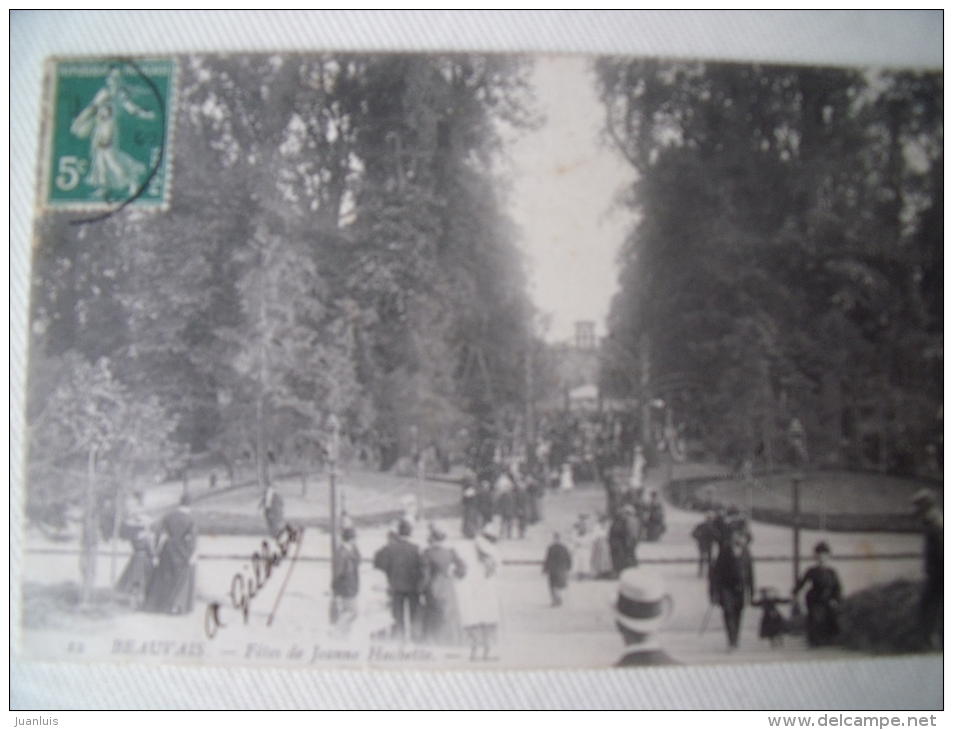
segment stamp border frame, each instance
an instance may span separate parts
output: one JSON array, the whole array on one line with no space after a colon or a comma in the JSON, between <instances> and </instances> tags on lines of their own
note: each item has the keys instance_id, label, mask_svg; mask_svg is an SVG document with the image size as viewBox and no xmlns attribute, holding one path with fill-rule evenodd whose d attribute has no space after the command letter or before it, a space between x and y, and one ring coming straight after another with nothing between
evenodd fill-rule
<instances>
[{"instance_id":1,"label":"stamp border frame","mask_svg":"<svg viewBox=\"0 0 953 730\"><path fill-rule=\"evenodd\" d=\"M115 213L127 207L139 212L164 212L169 211L174 180L174 144L178 96L179 53L166 55L154 54L135 56L53 56L45 58L43 66L43 98L41 104L41 134L42 146L38 160L36 212L67 213L81 213L107 215ZM72 62L81 63L99 61L135 61L168 61L171 65L168 97L166 101L166 122L164 136L165 140L163 153L164 181L161 201L139 204L128 200L117 203L68 201L60 203L50 202L48 193L53 155L57 82L57 70L60 64Z\"/></svg>"}]
</instances>

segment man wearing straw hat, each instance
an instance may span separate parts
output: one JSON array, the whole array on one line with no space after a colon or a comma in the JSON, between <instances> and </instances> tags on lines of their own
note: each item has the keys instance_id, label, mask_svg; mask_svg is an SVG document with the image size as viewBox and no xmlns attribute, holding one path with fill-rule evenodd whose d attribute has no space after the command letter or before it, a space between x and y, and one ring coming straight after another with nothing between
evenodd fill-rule
<instances>
[{"instance_id":1,"label":"man wearing straw hat","mask_svg":"<svg viewBox=\"0 0 953 730\"><path fill-rule=\"evenodd\" d=\"M670 618L673 610L673 600L666 590L661 576L651 568L627 568L620 575L618 596L615 605L615 623L626 644L626 651L615 665L619 667L665 665L678 663L671 657L652 640L651 635Z\"/></svg>"}]
</instances>

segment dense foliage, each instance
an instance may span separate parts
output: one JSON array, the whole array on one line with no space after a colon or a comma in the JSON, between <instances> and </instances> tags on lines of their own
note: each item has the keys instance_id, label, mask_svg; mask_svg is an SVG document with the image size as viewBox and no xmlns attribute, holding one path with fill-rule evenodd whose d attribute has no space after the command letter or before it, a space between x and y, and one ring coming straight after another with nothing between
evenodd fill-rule
<instances>
[{"instance_id":1,"label":"dense foliage","mask_svg":"<svg viewBox=\"0 0 953 730\"><path fill-rule=\"evenodd\" d=\"M685 436L732 463L748 459L775 464L793 458L791 424L797 419L806 434L806 454L813 464L838 463L936 475L942 447L942 165L942 76L937 74L604 59L597 65L609 136L639 173L629 201L639 218L621 253L621 288L613 303L603 369L604 386L617 395L640 397L643 403L664 401Z\"/></svg>"},{"instance_id":2,"label":"dense foliage","mask_svg":"<svg viewBox=\"0 0 953 730\"><path fill-rule=\"evenodd\" d=\"M324 458L330 414L340 419L344 452L386 469L399 455L427 447L450 459L462 453L479 430L499 421L508 404L523 402L523 354L529 345L531 313L512 228L502 213L493 171L501 125L528 125L526 63L513 57L281 55L180 58L171 208L158 213L127 209L96 222L77 223L78 214L48 214L40 221L35 255L30 413L31 442L30 515L41 522L84 500L89 472L105 484L136 474L175 473L191 454L214 453L232 470L245 468L267 482L269 465L310 466Z\"/></svg>"}]
</instances>

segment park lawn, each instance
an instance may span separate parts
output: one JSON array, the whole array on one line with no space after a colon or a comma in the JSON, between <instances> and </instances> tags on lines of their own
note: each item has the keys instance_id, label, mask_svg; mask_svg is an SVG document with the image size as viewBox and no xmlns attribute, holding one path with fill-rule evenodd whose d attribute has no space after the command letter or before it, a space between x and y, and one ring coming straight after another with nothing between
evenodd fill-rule
<instances>
[{"instance_id":1,"label":"park lawn","mask_svg":"<svg viewBox=\"0 0 953 730\"><path fill-rule=\"evenodd\" d=\"M417 495L418 487L416 479L367 470L354 469L341 472L337 478L339 505L360 525L374 524L396 518L403 510L403 501L408 495ZM264 530L264 519L257 485L253 483L237 487L195 494L192 508L200 532L219 534L256 534ZM310 475L303 485L300 475L273 477L273 485L284 500L284 511L287 519L301 524L325 527L328 521L330 496L329 481L326 474ZM458 484L426 479L419 483L419 491L425 514L429 516L441 516L459 507L461 489Z\"/></svg>"},{"instance_id":2,"label":"park lawn","mask_svg":"<svg viewBox=\"0 0 953 730\"><path fill-rule=\"evenodd\" d=\"M925 486L931 487L942 502L942 485L885 474L833 470L806 472L802 474L800 489L800 505L802 513L825 511L829 514L909 514L912 510L911 497ZM788 474L754 476L751 483L751 504L756 509L780 510L789 511L792 507L792 476ZM710 482L698 491L700 497L711 491L712 499L744 508L748 506L747 485L743 479L730 479Z\"/></svg>"}]
</instances>

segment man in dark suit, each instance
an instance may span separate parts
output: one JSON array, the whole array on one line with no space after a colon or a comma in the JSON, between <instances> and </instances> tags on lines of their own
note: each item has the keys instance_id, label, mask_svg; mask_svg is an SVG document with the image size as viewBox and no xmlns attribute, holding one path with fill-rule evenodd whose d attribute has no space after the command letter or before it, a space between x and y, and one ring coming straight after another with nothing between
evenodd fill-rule
<instances>
[{"instance_id":1,"label":"man in dark suit","mask_svg":"<svg viewBox=\"0 0 953 730\"><path fill-rule=\"evenodd\" d=\"M637 558L636 553L638 542L641 536L641 524L637 516L635 507L626 503L616 514L610 527L608 538L614 573L618 574L625 569L637 566Z\"/></svg>"},{"instance_id":2,"label":"man in dark suit","mask_svg":"<svg viewBox=\"0 0 953 730\"><path fill-rule=\"evenodd\" d=\"M735 532L721 543L718 556L710 571L710 592L712 602L721 606L730 649L737 649L742 615L749 586L748 577L751 573L745 558L745 538L743 534Z\"/></svg>"},{"instance_id":3,"label":"man in dark suit","mask_svg":"<svg viewBox=\"0 0 953 730\"><path fill-rule=\"evenodd\" d=\"M548 549L544 560L543 571L548 577L552 606L556 607L562 604L561 592L567 587L568 577L572 567L571 555L567 547L562 543L560 534L558 532L554 534L553 542Z\"/></svg>"},{"instance_id":4,"label":"man in dark suit","mask_svg":"<svg viewBox=\"0 0 953 730\"><path fill-rule=\"evenodd\" d=\"M422 577L422 565L419 550L409 539L412 532L412 525L406 520L401 518L396 533L389 533L388 543L375 554L374 567L384 572L387 576L393 616L395 621L394 634L403 640L409 638L416 641L420 639L420 592Z\"/></svg>"}]
</instances>

